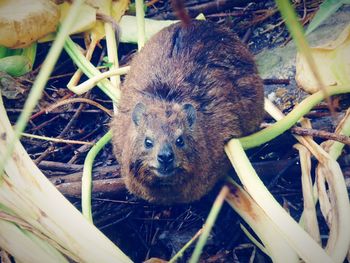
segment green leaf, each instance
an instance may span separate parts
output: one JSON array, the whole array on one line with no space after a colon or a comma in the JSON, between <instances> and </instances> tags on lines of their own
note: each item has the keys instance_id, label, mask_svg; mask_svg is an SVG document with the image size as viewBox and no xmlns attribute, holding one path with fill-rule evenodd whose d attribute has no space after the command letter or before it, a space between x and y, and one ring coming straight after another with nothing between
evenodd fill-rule
<instances>
[{"instance_id":1,"label":"green leaf","mask_svg":"<svg viewBox=\"0 0 350 263\"><path fill-rule=\"evenodd\" d=\"M37 43L35 42L33 43L29 46L25 48L24 47L21 53L21 55L22 55L29 59L29 60L31 64L31 69L34 64L36 55Z\"/></svg>"},{"instance_id":2,"label":"green leaf","mask_svg":"<svg viewBox=\"0 0 350 263\"><path fill-rule=\"evenodd\" d=\"M340 0L342 1L336 0L325 0L320 6L315 16L309 25L305 35L307 35L313 31L329 17L333 14L344 4L350 4L350 0Z\"/></svg>"},{"instance_id":3,"label":"green leaf","mask_svg":"<svg viewBox=\"0 0 350 263\"><path fill-rule=\"evenodd\" d=\"M14 77L22 76L23 75L31 71L32 67L32 63L31 63L30 59L25 56L15 55L16 56L12 56L1 58L0 61L0 72L5 72Z\"/></svg>"}]
</instances>

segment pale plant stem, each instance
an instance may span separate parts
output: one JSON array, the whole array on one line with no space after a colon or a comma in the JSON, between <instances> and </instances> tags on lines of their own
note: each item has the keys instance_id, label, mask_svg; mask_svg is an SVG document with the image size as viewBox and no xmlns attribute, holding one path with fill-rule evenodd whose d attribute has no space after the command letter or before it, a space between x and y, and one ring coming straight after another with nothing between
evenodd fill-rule
<instances>
[{"instance_id":1,"label":"pale plant stem","mask_svg":"<svg viewBox=\"0 0 350 263\"><path fill-rule=\"evenodd\" d=\"M145 43L145 29L144 8L143 10L144 2L143 0L135 0L136 10L137 27L138 37L138 42L137 40L138 46L138 51L140 51L144 45Z\"/></svg>"}]
</instances>

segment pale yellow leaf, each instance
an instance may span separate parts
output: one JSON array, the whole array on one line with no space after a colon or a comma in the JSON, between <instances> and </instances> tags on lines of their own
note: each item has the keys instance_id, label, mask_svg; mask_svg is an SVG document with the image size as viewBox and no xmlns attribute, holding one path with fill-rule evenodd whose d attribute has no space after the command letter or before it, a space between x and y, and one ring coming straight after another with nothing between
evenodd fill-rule
<instances>
[{"instance_id":1,"label":"pale yellow leaf","mask_svg":"<svg viewBox=\"0 0 350 263\"><path fill-rule=\"evenodd\" d=\"M89 5L85 4L83 4L80 9L78 13L76 21L72 28L70 30L70 35L79 33L84 32L92 28L96 25L97 21L96 20L96 9L93 7ZM63 3L59 5L60 11L60 21L62 22L66 16L68 12L71 5L70 3L66 2ZM52 33L51 33L39 39L38 42L45 42L54 40L56 34Z\"/></svg>"},{"instance_id":2,"label":"pale yellow leaf","mask_svg":"<svg viewBox=\"0 0 350 263\"><path fill-rule=\"evenodd\" d=\"M339 85L350 85L350 24L343 31L336 40L330 42L322 46L312 48L312 54L320 73L321 79L326 86ZM312 93L317 92L319 88L315 79L304 57L298 52L296 63L296 80L299 86L307 92Z\"/></svg>"},{"instance_id":3,"label":"pale yellow leaf","mask_svg":"<svg viewBox=\"0 0 350 263\"><path fill-rule=\"evenodd\" d=\"M112 1L112 15L114 19L118 22L119 22L121 18L124 14L129 8L130 0L115 0L117 1Z\"/></svg>"},{"instance_id":4,"label":"pale yellow leaf","mask_svg":"<svg viewBox=\"0 0 350 263\"><path fill-rule=\"evenodd\" d=\"M12 48L18 48L28 46L28 45L49 33L55 31L59 20L59 9L57 5L50 1L46 0L18 0L14 1L8 0L0 0L0 45Z\"/></svg>"},{"instance_id":5,"label":"pale yellow leaf","mask_svg":"<svg viewBox=\"0 0 350 263\"><path fill-rule=\"evenodd\" d=\"M74 34L84 32L90 29L95 25L96 21L96 9L93 7L87 4L83 4L80 9L77 17L73 26L70 31L70 34ZM64 3L60 5L61 13L61 15L60 20L63 21L68 13L71 4L64 2Z\"/></svg>"}]
</instances>

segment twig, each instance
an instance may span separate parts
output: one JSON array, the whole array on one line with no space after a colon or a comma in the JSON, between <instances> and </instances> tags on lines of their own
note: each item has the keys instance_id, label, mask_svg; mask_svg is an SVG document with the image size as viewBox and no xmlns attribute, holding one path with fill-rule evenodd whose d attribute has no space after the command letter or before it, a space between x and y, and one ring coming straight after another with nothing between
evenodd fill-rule
<instances>
[{"instance_id":1,"label":"twig","mask_svg":"<svg viewBox=\"0 0 350 263\"><path fill-rule=\"evenodd\" d=\"M93 169L94 176L93 177L94 180L101 180L106 179L119 178L121 177L120 172L120 167L117 165L114 165L110 166L103 166L97 167ZM54 184L57 185L62 183L75 182L80 182L82 177L82 171L83 167L75 172L74 170L72 174L67 174L67 172L71 172L74 167L74 165L71 169L64 174L60 175L49 176L49 180ZM64 171L64 169L60 169L60 171ZM55 170L58 171L58 169Z\"/></svg>"},{"instance_id":2,"label":"twig","mask_svg":"<svg viewBox=\"0 0 350 263\"><path fill-rule=\"evenodd\" d=\"M58 143L74 144L89 145L93 145L93 143L89 142L80 141L74 140L63 139L57 138L52 138L44 136L34 135L35 134L22 133L22 136L37 139L48 141L50 141Z\"/></svg>"},{"instance_id":3,"label":"twig","mask_svg":"<svg viewBox=\"0 0 350 263\"><path fill-rule=\"evenodd\" d=\"M100 193L117 195L118 194L124 193L126 189L125 186L124 179L122 178L112 178L114 179L95 180L91 183L93 183L93 193ZM56 186L57 189L63 194L67 196L74 197L81 197L81 191L82 183L80 182L70 182L68 183L63 183Z\"/></svg>"},{"instance_id":4,"label":"twig","mask_svg":"<svg viewBox=\"0 0 350 263\"><path fill-rule=\"evenodd\" d=\"M69 130L75 123L81 112L84 108L85 107L82 103L69 121L65 127L60 133L57 138L61 138L66 135L66 134ZM36 157L35 163L38 164L43 160L51 153L54 151L55 147L52 143L49 148L44 151L44 153L37 158ZM75 99L67 99L69 100L62 101L62 100L52 106L58 107L57 105L65 103L68 101L71 101ZM86 96L90 95L87 92ZM48 110L51 108L49 107L47 110ZM99 105L101 104L96 103ZM84 98L79 98L82 99Z\"/></svg>"},{"instance_id":5,"label":"twig","mask_svg":"<svg viewBox=\"0 0 350 263\"><path fill-rule=\"evenodd\" d=\"M83 165L73 164L68 164L59 162L47 161L42 161L38 166L40 169L45 170L62 171L67 172L71 172L82 171L83 167Z\"/></svg>"},{"instance_id":6,"label":"twig","mask_svg":"<svg viewBox=\"0 0 350 263\"><path fill-rule=\"evenodd\" d=\"M263 79L264 86L265 85L288 85L290 84L290 80L288 79Z\"/></svg>"},{"instance_id":7,"label":"twig","mask_svg":"<svg viewBox=\"0 0 350 263\"><path fill-rule=\"evenodd\" d=\"M46 113L47 113L61 106L72 103L79 103L77 102L86 103L92 105L100 109L106 113L110 116L112 116L112 112L111 111L100 104L92 100L85 98L71 98L73 99L69 99L62 101L60 101L46 109Z\"/></svg>"},{"instance_id":8,"label":"twig","mask_svg":"<svg viewBox=\"0 0 350 263\"><path fill-rule=\"evenodd\" d=\"M41 109L33 114L30 118L30 120L34 120L36 118L40 116L46 112L46 108L42 109ZM68 94L61 98L60 101L64 101L69 98L73 96L75 94L71 93L69 94Z\"/></svg>"},{"instance_id":9,"label":"twig","mask_svg":"<svg viewBox=\"0 0 350 263\"><path fill-rule=\"evenodd\" d=\"M350 145L350 137L345 135L333 133L321 130L311 129L299 127L292 127L291 130L293 134L304 136L308 136L317 137L329 140L337 141L342 143L345 144Z\"/></svg>"},{"instance_id":10,"label":"twig","mask_svg":"<svg viewBox=\"0 0 350 263\"><path fill-rule=\"evenodd\" d=\"M81 155L81 154L86 152L91 148L86 145L84 145L80 147L79 148L74 150L74 154L75 153L73 157L66 163L70 164L74 164L76 161ZM94 142L96 141L95 139Z\"/></svg>"},{"instance_id":11,"label":"twig","mask_svg":"<svg viewBox=\"0 0 350 263\"><path fill-rule=\"evenodd\" d=\"M157 3L158 2L160 1L158 0L152 0L148 2L144 5L146 5L148 7L153 5Z\"/></svg>"},{"instance_id":12,"label":"twig","mask_svg":"<svg viewBox=\"0 0 350 263\"><path fill-rule=\"evenodd\" d=\"M41 129L52 122L61 117L58 115L57 115L52 118L42 123L41 124L34 127L29 130L31 131L36 131Z\"/></svg>"}]
</instances>

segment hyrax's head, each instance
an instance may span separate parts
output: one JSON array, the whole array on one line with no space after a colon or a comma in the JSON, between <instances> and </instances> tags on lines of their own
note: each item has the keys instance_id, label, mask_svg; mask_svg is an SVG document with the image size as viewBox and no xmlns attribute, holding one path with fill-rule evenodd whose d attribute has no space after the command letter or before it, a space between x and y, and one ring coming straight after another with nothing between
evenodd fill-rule
<instances>
[{"instance_id":1,"label":"hyrax's head","mask_svg":"<svg viewBox=\"0 0 350 263\"><path fill-rule=\"evenodd\" d=\"M152 105L146 105L141 102L134 107L131 116L135 131L133 141L131 147L131 156L128 176L126 178L127 185L130 191L147 200L160 203L172 203L187 202L193 199L199 199L193 193L192 187L200 182L196 181L195 174L199 169L195 166L200 162L197 141L198 136L196 124L197 124L196 110L192 104L183 104L159 102Z\"/></svg>"}]
</instances>

